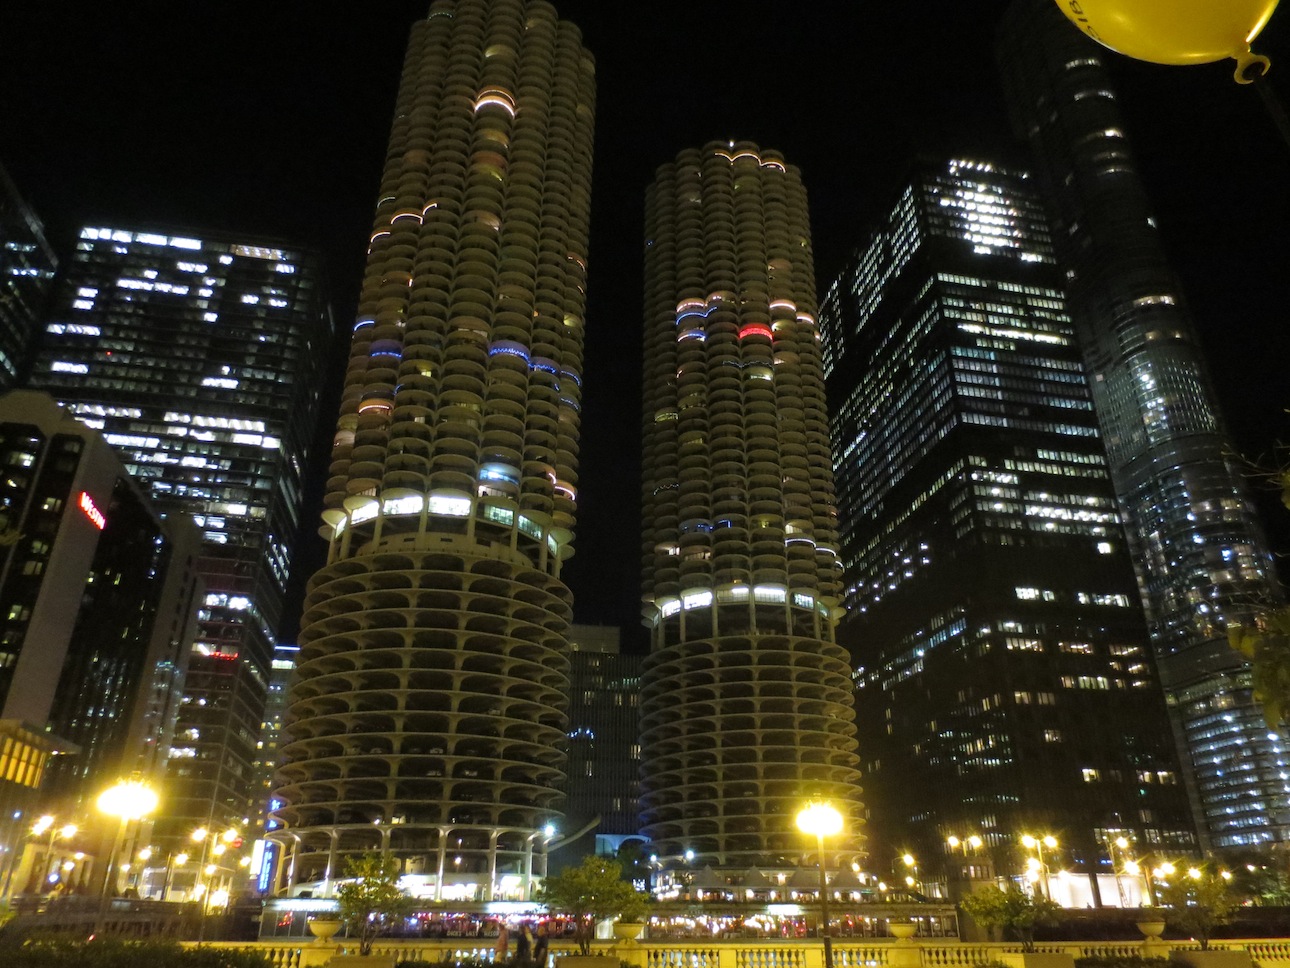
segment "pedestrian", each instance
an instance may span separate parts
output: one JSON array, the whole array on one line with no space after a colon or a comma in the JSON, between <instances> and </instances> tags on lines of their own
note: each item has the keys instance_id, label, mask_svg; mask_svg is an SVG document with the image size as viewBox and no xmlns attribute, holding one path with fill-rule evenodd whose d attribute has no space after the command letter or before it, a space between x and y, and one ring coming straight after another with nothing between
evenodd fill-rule
<instances>
[{"instance_id":1,"label":"pedestrian","mask_svg":"<svg viewBox=\"0 0 1290 968\"><path fill-rule=\"evenodd\" d=\"M498 920L498 933L494 948L494 964L501 965L507 961L509 944L509 932L505 921Z\"/></svg>"},{"instance_id":2,"label":"pedestrian","mask_svg":"<svg viewBox=\"0 0 1290 968\"><path fill-rule=\"evenodd\" d=\"M548 954L549 932L549 922L542 922L538 927L537 934L533 949L533 960L535 968L546 968Z\"/></svg>"},{"instance_id":3,"label":"pedestrian","mask_svg":"<svg viewBox=\"0 0 1290 968\"><path fill-rule=\"evenodd\" d=\"M533 935L529 924L525 922L521 924L516 946L516 954L514 962L514 968L532 968Z\"/></svg>"}]
</instances>

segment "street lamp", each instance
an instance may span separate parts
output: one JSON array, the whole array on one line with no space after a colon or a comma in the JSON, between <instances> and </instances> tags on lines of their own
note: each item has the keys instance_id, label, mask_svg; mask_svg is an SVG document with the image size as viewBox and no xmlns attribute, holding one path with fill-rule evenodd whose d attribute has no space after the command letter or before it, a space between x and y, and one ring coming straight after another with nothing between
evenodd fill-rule
<instances>
[{"instance_id":1,"label":"street lamp","mask_svg":"<svg viewBox=\"0 0 1290 968\"><path fill-rule=\"evenodd\" d=\"M161 896L161 900L165 901L169 899L173 872L175 867L181 867L188 862L189 854L182 852L177 854L168 854L165 869Z\"/></svg>"},{"instance_id":2,"label":"street lamp","mask_svg":"<svg viewBox=\"0 0 1290 968\"><path fill-rule=\"evenodd\" d=\"M1036 851L1038 863L1036 870L1042 876L1044 893L1051 901L1051 887L1048 874L1048 869L1043 860L1043 850L1046 846L1051 850L1058 848L1058 840L1050 834L1037 838L1025 833L1021 839L1023 846Z\"/></svg>"},{"instance_id":3,"label":"street lamp","mask_svg":"<svg viewBox=\"0 0 1290 968\"><path fill-rule=\"evenodd\" d=\"M916 890L918 885L918 864L916 858L911 853L905 852L899 858L904 865L911 873L907 873L903 879L908 889L912 892Z\"/></svg>"},{"instance_id":4,"label":"street lamp","mask_svg":"<svg viewBox=\"0 0 1290 968\"><path fill-rule=\"evenodd\" d=\"M843 828L843 818L840 812L827 802L810 802L796 817L797 825L802 832L817 837L820 883L821 927L824 955L824 968L833 968L832 949L827 902L827 879L824 837L837 835Z\"/></svg>"},{"instance_id":5,"label":"street lamp","mask_svg":"<svg viewBox=\"0 0 1290 968\"><path fill-rule=\"evenodd\" d=\"M55 865L54 852L55 840L60 839L67 841L74 837L78 831L78 826L72 823L68 823L59 828L50 831L46 860L46 864L52 869Z\"/></svg>"},{"instance_id":6,"label":"street lamp","mask_svg":"<svg viewBox=\"0 0 1290 968\"><path fill-rule=\"evenodd\" d=\"M76 824L69 823L59 827L55 826L56 818L51 815L43 815L36 820L31 829L32 836L38 837L48 833L48 839L42 863L46 877L42 879L42 883L48 878L56 875L58 866L55 861L54 850L56 839L70 840L79 831Z\"/></svg>"},{"instance_id":7,"label":"street lamp","mask_svg":"<svg viewBox=\"0 0 1290 968\"><path fill-rule=\"evenodd\" d=\"M230 827L221 834L216 835L205 827L200 827L190 835L193 842L203 844L202 858L198 868L207 880L203 883L195 882L194 891L202 900L198 937L199 942L203 941L207 918L211 905L211 899L215 875L219 868L217 864L209 862L212 857L221 857L227 850L229 845L237 840L239 832L236 828Z\"/></svg>"},{"instance_id":8,"label":"street lamp","mask_svg":"<svg viewBox=\"0 0 1290 968\"><path fill-rule=\"evenodd\" d=\"M1149 865L1141 865L1137 860L1131 859L1124 862L1124 871L1135 878L1141 875L1145 888L1145 896L1148 906L1155 905L1154 891L1152 883L1152 874Z\"/></svg>"},{"instance_id":9,"label":"street lamp","mask_svg":"<svg viewBox=\"0 0 1290 968\"><path fill-rule=\"evenodd\" d=\"M148 881L150 876L149 862L155 853L151 846L145 846L136 853L136 858L139 862L138 867L138 875L135 881L135 886L141 899L150 897Z\"/></svg>"},{"instance_id":10,"label":"street lamp","mask_svg":"<svg viewBox=\"0 0 1290 968\"><path fill-rule=\"evenodd\" d=\"M1131 846L1129 839L1122 835L1116 837L1112 840L1108 834L1106 842L1108 854L1111 861L1120 901L1122 907L1128 907L1129 898L1124 886L1122 875L1127 872L1133 874L1136 879L1137 870L1130 871L1129 866L1133 858L1126 858L1125 853ZM1117 859L1117 849L1119 854Z\"/></svg>"},{"instance_id":11,"label":"street lamp","mask_svg":"<svg viewBox=\"0 0 1290 968\"><path fill-rule=\"evenodd\" d=\"M116 857L123 843L128 825L131 821L140 820L155 811L160 801L157 793L140 780L121 781L101 794L96 802L97 809L106 815L118 818L118 827L106 865L99 906L93 933L97 935L102 932L113 885L116 879Z\"/></svg>"}]
</instances>

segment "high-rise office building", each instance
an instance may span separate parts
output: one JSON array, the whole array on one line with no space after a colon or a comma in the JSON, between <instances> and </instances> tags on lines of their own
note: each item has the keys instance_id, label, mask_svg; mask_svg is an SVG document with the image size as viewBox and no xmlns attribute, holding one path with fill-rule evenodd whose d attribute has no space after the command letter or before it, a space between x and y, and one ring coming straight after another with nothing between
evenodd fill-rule
<instances>
[{"instance_id":1,"label":"high-rise office building","mask_svg":"<svg viewBox=\"0 0 1290 968\"><path fill-rule=\"evenodd\" d=\"M169 688L181 674L196 618L201 585L195 566L200 540L193 525L182 516L164 520L100 434L71 417L46 394L16 390L0 398L0 532L7 536L0 546L0 719L46 734L63 752L48 762L40 789L40 809L66 821L86 815L96 794L123 776L138 774L159 786L174 726L178 695ZM22 816L29 829L36 816L28 810Z\"/></svg>"},{"instance_id":2,"label":"high-rise office building","mask_svg":"<svg viewBox=\"0 0 1290 968\"><path fill-rule=\"evenodd\" d=\"M1008 9L1000 34L999 59L1016 130L1032 147L1036 175L1051 207L1057 255L1065 270L1069 307L1083 350L1114 484L1147 606L1151 640L1186 762L1189 784L1209 847L1219 849L1255 846L1290 839L1284 740L1269 729L1252 694L1250 669L1225 641L1229 624L1250 624L1256 610L1281 600L1265 538L1245 489L1240 466L1228 441L1190 313L1169 262L1128 142L1113 83L1103 62L1107 52L1075 28L1047 0L1019 0Z\"/></svg>"},{"instance_id":3,"label":"high-rise office building","mask_svg":"<svg viewBox=\"0 0 1290 968\"><path fill-rule=\"evenodd\" d=\"M920 857L925 877L941 873L959 890L969 881L1016 873L1023 834L1056 837L1063 868L1086 876L1052 885L1067 905L1139 903L1142 894L1116 896L1124 886L1111 857L1117 839L1131 840L1136 851L1195 849L1189 809L1149 648L1131 561L1117 511L1078 346L1064 305L1044 210L1025 177L980 161L921 162L890 213L829 289L821 313L832 402L848 613L839 634L857 669L857 711L867 800L882 843ZM874 857L879 871L892 858Z\"/></svg>"},{"instance_id":4,"label":"high-rise office building","mask_svg":"<svg viewBox=\"0 0 1290 968\"><path fill-rule=\"evenodd\" d=\"M174 706L156 708L154 690L168 686L181 663L196 614L199 580L196 575L197 537L184 517L164 521L100 434L73 418L46 394L16 390L0 398L0 468L4 473L4 493L0 500L0 531L9 536L0 555L0 718L24 720L77 747L76 754L57 757L42 789L51 800L65 798L72 804L97 789L82 788L87 781L108 784L122 774L142 773L157 782L174 719Z\"/></svg>"},{"instance_id":5,"label":"high-rise office building","mask_svg":"<svg viewBox=\"0 0 1290 968\"><path fill-rule=\"evenodd\" d=\"M271 795L279 754L286 714L289 685L295 669L300 647L290 643L278 643L275 647L262 726L257 743L258 756L255 764L262 785L263 815L252 819L255 836L262 837L264 832L275 829L278 824L268 816L279 807ZM259 852L253 856L252 876L259 893L267 892L272 882L281 846L263 840Z\"/></svg>"},{"instance_id":6,"label":"high-rise office building","mask_svg":"<svg viewBox=\"0 0 1290 968\"><path fill-rule=\"evenodd\" d=\"M43 225L27 205L4 169L0 166L0 391L18 385L26 372L29 356L40 319L53 284L58 261L45 237Z\"/></svg>"},{"instance_id":7,"label":"high-rise office building","mask_svg":"<svg viewBox=\"0 0 1290 968\"><path fill-rule=\"evenodd\" d=\"M643 830L664 867L711 866L714 870L785 869L814 863L814 847L795 826L795 815L811 799L830 799L845 817L845 832L833 844L844 857L857 855L862 824L849 663L834 638L841 579L807 202L799 172L778 154L745 142L723 142L684 152L660 169L646 196L643 538L643 617L651 638L642 691Z\"/></svg>"},{"instance_id":8,"label":"high-rise office building","mask_svg":"<svg viewBox=\"0 0 1290 968\"><path fill-rule=\"evenodd\" d=\"M86 227L62 275L33 370L32 385L47 391L80 421L100 431L161 512L191 516L204 537L197 568L206 586L198 628L191 645L175 743L169 757L165 813L155 821L158 846L180 844L196 827L227 827L255 814L261 790L254 767L275 638L300 523L302 479L317 419L319 372L334 333L329 314L321 300L316 257L280 243L227 235L161 233L133 228Z\"/></svg>"},{"instance_id":9,"label":"high-rise office building","mask_svg":"<svg viewBox=\"0 0 1290 968\"><path fill-rule=\"evenodd\" d=\"M520 0L437 0L413 30L398 97L345 382L323 515L330 556L309 586L275 796L293 886L325 891L350 857L378 848L399 860L411 891L432 897L487 900L528 896L542 869L548 826L558 829L564 776L570 594L560 577L561 562L573 552L594 99L594 63L576 28L546 3Z\"/></svg>"},{"instance_id":10,"label":"high-rise office building","mask_svg":"<svg viewBox=\"0 0 1290 968\"><path fill-rule=\"evenodd\" d=\"M597 854L613 854L624 841L639 836L641 747L639 742L641 655L620 652L621 628L614 626L576 625L571 628L567 786L565 811L569 836L589 825ZM569 854L587 852L581 842L570 845Z\"/></svg>"}]
</instances>

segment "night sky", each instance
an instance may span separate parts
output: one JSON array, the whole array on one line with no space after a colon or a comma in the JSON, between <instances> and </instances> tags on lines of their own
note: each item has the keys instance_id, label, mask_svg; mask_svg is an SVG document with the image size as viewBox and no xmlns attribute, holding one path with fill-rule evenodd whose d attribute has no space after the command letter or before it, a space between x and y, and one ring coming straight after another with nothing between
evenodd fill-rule
<instances>
[{"instance_id":1,"label":"night sky","mask_svg":"<svg viewBox=\"0 0 1290 968\"><path fill-rule=\"evenodd\" d=\"M992 35L1001 2L877 4L876 0L665 0L648 3L567 0L555 6L579 26L599 68L578 553L567 569L579 620L619 624L638 643L638 448L643 192L656 167L683 149L720 137L758 141L800 167L811 199L819 287L823 289L871 223L892 204L907 163L920 150L1025 164L1010 131L993 65ZM428 0L308 3L303 0L104 3L12 0L0 14L0 160L43 221L61 254L85 222L228 230L289 239L324 252L338 324L350 329L408 28L429 9ZM1290 293L1290 148L1279 140L1254 91L1232 82L1230 63L1186 68L1147 66L1108 53L1144 180L1202 336L1236 445L1247 456L1269 455L1277 440L1290 440L1290 337L1285 326ZM1290 98L1290 13L1280 12L1255 46L1274 60L1271 86ZM1290 552L1290 516L1268 492L1262 498L1276 551ZM322 418L330 439L333 411Z\"/></svg>"}]
</instances>

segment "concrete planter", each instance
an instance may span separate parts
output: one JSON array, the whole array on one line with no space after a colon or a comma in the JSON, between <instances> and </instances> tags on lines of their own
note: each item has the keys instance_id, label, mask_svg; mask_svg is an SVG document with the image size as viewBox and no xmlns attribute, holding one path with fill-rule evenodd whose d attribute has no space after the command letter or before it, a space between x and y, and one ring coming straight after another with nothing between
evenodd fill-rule
<instances>
[{"instance_id":1,"label":"concrete planter","mask_svg":"<svg viewBox=\"0 0 1290 968\"><path fill-rule=\"evenodd\" d=\"M312 918L307 923L310 933L314 935L317 944L328 944L343 926L343 920L327 918Z\"/></svg>"},{"instance_id":2,"label":"concrete planter","mask_svg":"<svg viewBox=\"0 0 1290 968\"><path fill-rule=\"evenodd\" d=\"M1248 951L1244 949L1230 949L1228 950L1175 950L1170 953L1170 962L1189 968L1251 968L1252 960Z\"/></svg>"},{"instance_id":3,"label":"concrete planter","mask_svg":"<svg viewBox=\"0 0 1290 968\"><path fill-rule=\"evenodd\" d=\"M1146 939L1159 939L1163 934L1166 924L1163 920L1152 919L1136 922L1136 926Z\"/></svg>"},{"instance_id":4,"label":"concrete planter","mask_svg":"<svg viewBox=\"0 0 1290 968\"><path fill-rule=\"evenodd\" d=\"M639 940L645 929L646 925L642 922L619 921L614 923L612 927L613 934L615 939L621 941L635 941Z\"/></svg>"},{"instance_id":5,"label":"concrete planter","mask_svg":"<svg viewBox=\"0 0 1290 968\"><path fill-rule=\"evenodd\" d=\"M887 925L888 934L900 941L909 941L917 934L918 928L918 924L911 922L889 921Z\"/></svg>"}]
</instances>

